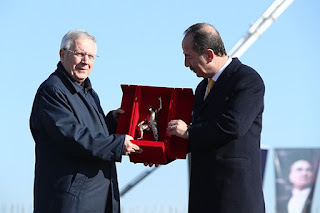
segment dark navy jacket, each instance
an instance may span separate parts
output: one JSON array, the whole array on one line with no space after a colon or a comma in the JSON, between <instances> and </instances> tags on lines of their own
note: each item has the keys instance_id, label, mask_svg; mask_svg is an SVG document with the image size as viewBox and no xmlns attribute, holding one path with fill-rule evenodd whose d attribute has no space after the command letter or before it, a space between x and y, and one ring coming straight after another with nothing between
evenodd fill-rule
<instances>
[{"instance_id":1,"label":"dark navy jacket","mask_svg":"<svg viewBox=\"0 0 320 213\"><path fill-rule=\"evenodd\" d=\"M265 88L263 80L255 70L241 63L237 58L233 58L232 62L227 66L213 86L209 94L205 100L203 99L206 89L207 83L206 79L200 82L196 89L193 109L192 124L189 130L189 142L191 154L191 171L190 186L189 213L207 212L224 213L265 213L260 163L260 136L262 128L262 115L264 108L264 96Z\"/></svg>"},{"instance_id":2,"label":"dark navy jacket","mask_svg":"<svg viewBox=\"0 0 320 213\"><path fill-rule=\"evenodd\" d=\"M72 79L59 61L57 70L51 74L47 80L42 83L37 92L34 102L30 119L30 128L36 144L36 154L34 196L34 213L54 213L109 212L105 209L112 207L113 212L120 212L119 194L115 162L121 161L125 135L114 134L116 127L116 122L110 112L106 117L101 107L98 96L91 87L88 77L81 86ZM110 192L111 199L107 199Z\"/></svg>"}]
</instances>

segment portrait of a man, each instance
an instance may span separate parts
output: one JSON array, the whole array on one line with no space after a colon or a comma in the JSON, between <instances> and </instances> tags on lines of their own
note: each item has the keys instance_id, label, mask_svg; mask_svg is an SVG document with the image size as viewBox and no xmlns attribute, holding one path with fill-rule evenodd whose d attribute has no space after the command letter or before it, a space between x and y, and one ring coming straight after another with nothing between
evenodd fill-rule
<instances>
[{"instance_id":1,"label":"portrait of a man","mask_svg":"<svg viewBox=\"0 0 320 213\"><path fill-rule=\"evenodd\" d=\"M277 206L277 213L310 213L313 199L315 184L317 176L319 164L320 156L320 149L276 149L275 152L276 180Z\"/></svg>"}]
</instances>

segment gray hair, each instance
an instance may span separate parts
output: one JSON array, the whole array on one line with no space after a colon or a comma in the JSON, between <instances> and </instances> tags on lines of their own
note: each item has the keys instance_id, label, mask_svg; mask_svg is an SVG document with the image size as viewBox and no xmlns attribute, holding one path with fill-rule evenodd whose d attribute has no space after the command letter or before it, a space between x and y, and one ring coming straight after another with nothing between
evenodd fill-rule
<instances>
[{"instance_id":1,"label":"gray hair","mask_svg":"<svg viewBox=\"0 0 320 213\"><path fill-rule=\"evenodd\" d=\"M64 36L61 42L60 49L65 49L69 50L70 49L73 44L74 46L74 41L80 38L87 38L91 39L96 45L96 40L94 36L90 35L89 33L84 30L71 30L66 34Z\"/></svg>"}]
</instances>

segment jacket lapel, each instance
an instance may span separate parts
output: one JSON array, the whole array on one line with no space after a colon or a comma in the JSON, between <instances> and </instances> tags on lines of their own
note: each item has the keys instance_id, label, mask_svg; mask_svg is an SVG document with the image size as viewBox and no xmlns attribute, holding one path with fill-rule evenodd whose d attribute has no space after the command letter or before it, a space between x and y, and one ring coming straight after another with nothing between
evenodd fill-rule
<instances>
[{"instance_id":1,"label":"jacket lapel","mask_svg":"<svg viewBox=\"0 0 320 213\"><path fill-rule=\"evenodd\" d=\"M208 104L209 103L216 101L215 100L219 95L219 91L223 90L224 86L224 85L228 84L229 81L232 74L238 70L241 63L237 58L233 58L232 61L226 68L219 77L218 79L213 86L210 92L205 100L203 100L206 89L207 84L207 80L206 79L202 80L205 82L202 82L203 85L201 89L201 95L200 95L202 99L201 110L203 110Z\"/></svg>"}]
</instances>

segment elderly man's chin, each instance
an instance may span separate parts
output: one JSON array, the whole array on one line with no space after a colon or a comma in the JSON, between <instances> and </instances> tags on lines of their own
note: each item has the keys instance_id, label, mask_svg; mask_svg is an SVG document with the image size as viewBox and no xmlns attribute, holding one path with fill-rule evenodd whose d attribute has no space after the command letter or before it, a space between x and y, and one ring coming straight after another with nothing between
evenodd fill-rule
<instances>
[{"instance_id":1,"label":"elderly man's chin","mask_svg":"<svg viewBox=\"0 0 320 213\"><path fill-rule=\"evenodd\" d=\"M79 83L82 83L88 76L88 72L84 72L86 73L82 72L80 73L76 72L74 76L75 80Z\"/></svg>"}]
</instances>

